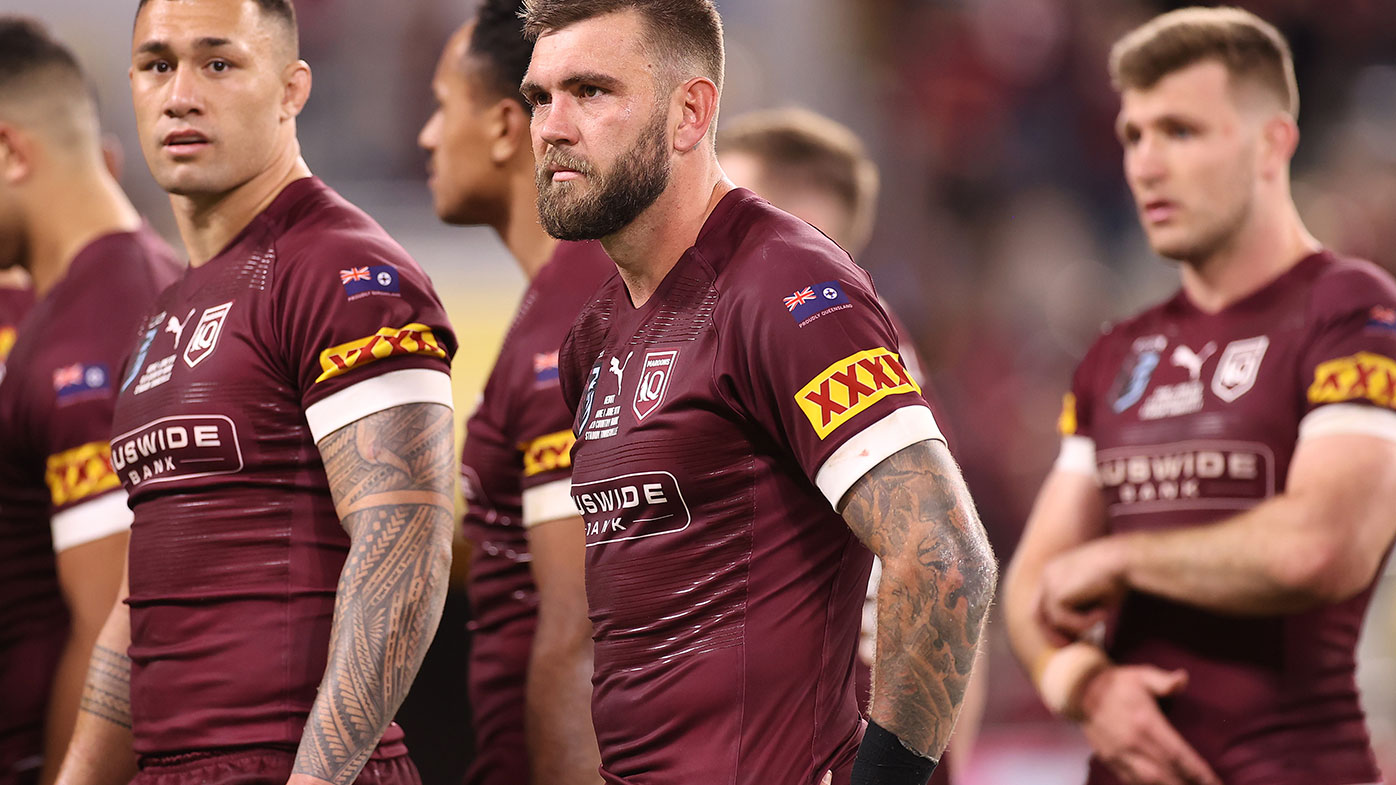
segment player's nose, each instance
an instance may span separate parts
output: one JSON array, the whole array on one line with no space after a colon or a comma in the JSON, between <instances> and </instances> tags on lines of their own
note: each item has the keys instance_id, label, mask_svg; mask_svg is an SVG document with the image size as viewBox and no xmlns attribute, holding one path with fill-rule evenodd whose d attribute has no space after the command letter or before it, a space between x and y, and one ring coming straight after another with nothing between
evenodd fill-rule
<instances>
[{"instance_id":1,"label":"player's nose","mask_svg":"<svg viewBox=\"0 0 1396 785\"><path fill-rule=\"evenodd\" d=\"M549 145L576 144L579 140L579 130L574 120L570 105L566 100L556 99L549 104L545 111L541 112L536 124L536 131L541 140Z\"/></svg>"},{"instance_id":2,"label":"player's nose","mask_svg":"<svg viewBox=\"0 0 1396 785\"><path fill-rule=\"evenodd\" d=\"M428 152L433 152L437 146L440 135L442 121L441 112L437 111L429 118L420 131L417 141L419 147Z\"/></svg>"},{"instance_id":3,"label":"player's nose","mask_svg":"<svg viewBox=\"0 0 1396 785\"><path fill-rule=\"evenodd\" d=\"M182 117L188 114L201 112L202 102L197 83L197 73L190 68L177 68L170 80L164 104L164 113L171 117Z\"/></svg>"}]
</instances>

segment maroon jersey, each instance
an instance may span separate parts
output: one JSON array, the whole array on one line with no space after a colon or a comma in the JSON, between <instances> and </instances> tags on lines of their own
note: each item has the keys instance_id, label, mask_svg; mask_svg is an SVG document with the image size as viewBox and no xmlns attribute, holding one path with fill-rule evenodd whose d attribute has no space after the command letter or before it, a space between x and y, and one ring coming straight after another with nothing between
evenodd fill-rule
<instances>
[{"instance_id":1,"label":"maroon jersey","mask_svg":"<svg viewBox=\"0 0 1396 785\"><path fill-rule=\"evenodd\" d=\"M1106 503L1110 532L1163 530L1223 520L1283 491L1296 442L1311 436L1339 432L1370 433L1396 439L1396 282L1375 266L1321 252L1308 257L1261 290L1213 315L1197 309L1183 293L1108 331L1094 344L1077 371L1063 416L1064 447L1059 467L1095 474ZM1378 780L1354 681L1354 652L1371 588L1349 600L1298 614L1260 618L1225 616L1146 594L1129 594L1108 633L1108 652L1115 661L1186 670L1191 678L1183 693L1162 702L1166 716L1228 785L1348 785ZM1092 767L1091 783L1115 782L1098 762Z\"/></svg>"},{"instance_id":2,"label":"maroon jersey","mask_svg":"<svg viewBox=\"0 0 1396 785\"><path fill-rule=\"evenodd\" d=\"M0 369L3 369L7 357L16 341L18 325L33 305L34 297L31 289L6 286L0 286Z\"/></svg>"},{"instance_id":3,"label":"maroon jersey","mask_svg":"<svg viewBox=\"0 0 1396 785\"><path fill-rule=\"evenodd\" d=\"M815 783L829 770L850 767L862 730L854 688L854 652L871 559L834 508L854 482L889 455L915 442L941 437L930 411L893 348L897 339L867 275L824 235L741 188L724 196L689 249L642 308L633 308L620 278L610 279L579 318L562 351L563 390L577 408L572 495L586 522L588 600L595 631L594 718L605 780L612 783Z\"/></svg>"},{"instance_id":4,"label":"maroon jersey","mask_svg":"<svg viewBox=\"0 0 1396 785\"><path fill-rule=\"evenodd\" d=\"M375 412L412 402L450 403L449 360L456 346L443 310L423 271L372 220L313 177L293 182L216 257L188 272L158 298L142 331L134 360L123 377L115 418L111 460L130 497L134 515L130 546L131 696L135 751L148 757L240 746L296 746L325 668L336 587L350 542L334 509L317 442L341 427ZM385 735L378 755L400 751L401 730L394 724Z\"/></svg>"},{"instance_id":5,"label":"maroon jersey","mask_svg":"<svg viewBox=\"0 0 1396 785\"><path fill-rule=\"evenodd\" d=\"M68 616L55 571L55 553L127 529L131 516L108 456L117 373L130 351L131 336L157 293L176 278L181 266L170 250L149 228L135 232L104 235L83 248L73 259L65 275L25 319L22 336L14 343L0 389L0 563L5 565L0 582L0 691L6 711L0 712L0 783L7 783L16 766L38 765L48 697L58 657L68 633Z\"/></svg>"},{"instance_id":6,"label":"maroon jersey","mask_svg":"<svg viewBox=\"0 0 1396 785\"><path fill-rule=\"evenodd\" d=\"M598 243L562 243L528 288L488 380L479 406L469 420L461 465L463 491L469 505L462 528L474 546L468 588L473 617L470 674L471 701L477 753L465 782L510 785L529 782L524 730L525 681L536 619L537 596L530 569L525 527L577 515L569 494L572 415L559 390L558 351L569 328L600 283L617 270Z\"/></svg>"}]
</instances>

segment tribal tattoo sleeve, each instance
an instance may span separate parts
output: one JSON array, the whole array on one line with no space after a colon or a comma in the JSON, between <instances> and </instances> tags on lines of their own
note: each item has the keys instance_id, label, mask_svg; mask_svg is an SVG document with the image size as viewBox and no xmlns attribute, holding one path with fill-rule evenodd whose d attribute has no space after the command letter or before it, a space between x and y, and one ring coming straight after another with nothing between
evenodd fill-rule
<instances>
[{"instance_id":1,"label":"tribal tattoo sleeve","mask_svg":"<svg viewBox=\"0 0 1396 785\"><path fill-rule=\"evenodd\" d=\"M353 782L377 745L407 693L437 628L446 594L453 520L453 421L450 409L436 403L401 405L361 419L322 439L319 444L338 514L353 541L338 584L328 662L300 744L293 771L340 785Z\"/></svg>"}]
</instances>

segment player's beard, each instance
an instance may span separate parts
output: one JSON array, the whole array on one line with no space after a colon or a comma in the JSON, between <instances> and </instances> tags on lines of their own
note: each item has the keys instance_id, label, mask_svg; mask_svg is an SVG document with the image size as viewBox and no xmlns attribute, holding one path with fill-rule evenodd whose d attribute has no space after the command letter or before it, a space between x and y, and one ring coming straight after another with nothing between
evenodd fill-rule
<instances>
[{"instance_id":1,"label":"player's beard","mask_svg":"<svg viewBox=\"0 0 1396 785\"><path fill-rule=\"evenodd\" d=\"M551 148L537 167L538 209L542 225L549 235L561 240L574 241L604 238L626 227L657 200L669 185L671 168L664 130L667 113L661 110L656 112L633 146L618 157L610 172L602 174L587 162L573 158L557 148ZM553 164L573 169L584 176L591 186L589 191L576 195L577 181L554 183L550 169Z\"/></svg>"}]
</instances>

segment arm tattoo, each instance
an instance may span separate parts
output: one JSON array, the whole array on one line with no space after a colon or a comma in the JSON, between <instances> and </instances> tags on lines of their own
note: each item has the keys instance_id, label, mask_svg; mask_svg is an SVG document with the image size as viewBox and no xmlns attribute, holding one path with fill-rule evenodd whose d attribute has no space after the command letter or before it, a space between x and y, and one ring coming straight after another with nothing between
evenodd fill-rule
<instances>
[{"instance_id":1,"label":"arm tattoo","mask_svg":"<svg viewBox=\"0 0 1396 785\"><path fill-rule=\"evenodd\" d=\"M339 516L352 541L338 584L328 660L324 676L303 733L293 771L340 785L353 782L377 745L407 693L438 625L447 587L453 519L453 422L450 408L437 404L408 404L368 416L325 437L319 445Z\"/></svg>"},{"instance_id":2,"label":"arm tattoo","mask_svg":"<svg viewBox=\"0 0 1396 785\"><path fill-rule=\"evenodd\" d=\"M877 636L872 709L873 718L916 751L936 758L945 748L966 689L986 615L995 589L997 569L989 543L956 465L943 444L927 440L893 454L859 480L847 495L843 515L854 532L884 563L878 593Z\"/></svg>"},{"instance_id":3,"label":"arm tattoo","mask_svg":"<svg viewBox=\"0 0 1396 785\"><path fill-rule=\"evenodd\" d=\"M132 727L130 696L130 676L131 660L126 654L97 644L94 648L80 704L80 710L98 717L128 730Z\"/></svg>"}]
</instances>

